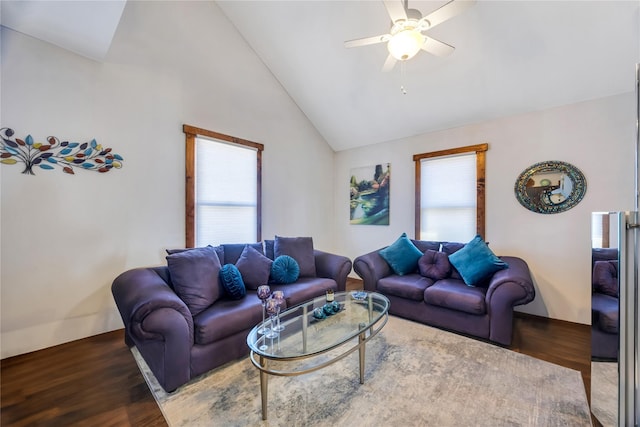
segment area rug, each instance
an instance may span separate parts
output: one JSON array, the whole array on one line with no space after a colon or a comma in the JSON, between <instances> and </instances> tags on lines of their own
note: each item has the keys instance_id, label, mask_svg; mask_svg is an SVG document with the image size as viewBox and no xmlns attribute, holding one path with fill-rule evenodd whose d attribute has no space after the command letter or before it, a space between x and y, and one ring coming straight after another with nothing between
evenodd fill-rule
<instances>
[{"instance_id":1,"label":"area rug","mask_svg":"<svg viewBox=\"0 0 640 427\"><path fill-rule=\"evenodd\" d=\"M328 367L306 375L291 377L269 377L268 407L269 419L262 422L258 371L247 358L221 367L193 380L170 394L164 392L134 347L132 352L169 426L440 426L591 426L590 413L580 372L543 361L483 342L391 316L382 331L366 345L365 384L359 384L357 352Z\"/></svg>"},{"instance_id":2,"label":"area rug","mask_svg":"<svg viewBox=\"0 0 640 427\"><path fill-rule=\"evenodd\" d=\"M618 362L600 362L592 361L591 366L591 401L593 414L603 426L618 426L618 421L618 366Z\"/></svg>"}]
</instances>

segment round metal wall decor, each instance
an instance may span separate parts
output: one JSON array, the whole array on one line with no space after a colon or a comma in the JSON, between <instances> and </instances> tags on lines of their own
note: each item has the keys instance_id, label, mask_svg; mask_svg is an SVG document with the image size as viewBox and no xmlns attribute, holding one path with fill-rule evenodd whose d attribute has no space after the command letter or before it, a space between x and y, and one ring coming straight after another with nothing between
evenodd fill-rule
<instances>
[{"instance_id":1,"label":"round metal wall decor","mask_svg":"<svg viewBox=\"0 0 640 427\"><path fill-rule=\"evenodd\" d=\"M563 212L577 205L585 195L587 186L585 177L579 169L569 163L558 161L546 161L537 163L523 171L519 176L515 184L515 196L524 207L533 212L545 214L550 214Z\"/></svg>"}]
</instances>

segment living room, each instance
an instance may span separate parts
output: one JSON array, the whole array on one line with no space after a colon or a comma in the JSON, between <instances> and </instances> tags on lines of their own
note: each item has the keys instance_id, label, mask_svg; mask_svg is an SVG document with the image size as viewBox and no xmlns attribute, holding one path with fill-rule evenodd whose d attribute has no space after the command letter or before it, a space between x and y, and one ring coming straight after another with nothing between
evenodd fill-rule
<instances>
[{"instance_id":1,"label":"living room","mask_svg":"<svg viewBox=\"0 0 640 427\"><path fill-rule=\"evenodd\" d=\"M486 239L494 252L522 257L529 264L538 294L533 303L518 309L524 313L581 324L590 324L590 213L603 210L631 210L634 203L634 147L635 123L634 64L638 62L638 3L622 2L618 5L635 17L635 57L619 60L630 65L620 91L536 111L505 111L502 116L487 119L481 113L456 126L339 151L333 149L217 5L209 2L130 2L126 5L105 59L99 62L2 26L2 127L11 127L21 139L29 135L41 143L51 134L63 140L85 142L94 139L124 156L123 167L104 175L82 170L73 175L38 169L33 176L23 175L19 165L1 165L2 359L123 328L109 288L116 275L135 267L165 264L165 249L185 246L184 123L265 144L262 173L262 236L312 236L315 247L352 258L391 243L404 231L411 235L414 227L414 154L487 142ZM514 197L514 183L519 174L531 165L544 160L562 160L579 167L589 183L585 197L576 207L560 214L542 215L525 210ZM393 165L390 226L350 226L347 189L351 169L383 162ZM609 29L595 28L596 34L629 30L615 21Z\"/></svg>"}]
</instances>

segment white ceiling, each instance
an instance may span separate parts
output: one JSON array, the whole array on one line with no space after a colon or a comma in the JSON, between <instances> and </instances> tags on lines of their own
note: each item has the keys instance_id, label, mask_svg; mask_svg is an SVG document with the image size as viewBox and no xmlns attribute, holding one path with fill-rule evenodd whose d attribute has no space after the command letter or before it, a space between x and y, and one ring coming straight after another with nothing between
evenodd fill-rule
<instances>
[{"instance_id":1,"label":"white ceiling","mask_svg":"<svg viewBox=\"0 0 640 427\"><path fill-rule=\"evenodd\" d=\"M343 41L388 33L390 22L382 1L263 1L220 1L216 2L308 118L336 151L402 138L432 131L627 92L634 91L635 64L640 62L640 0L614 1L502 1L480 0L470 9L430 30L428 34L457 48L451 56L440 58L423 52L387 74L380 71L388 52L384 44L345 49ZM95 59L104 60L126 1L14 1L2 0L1 24ZM443 5L445 1L410 1L408 7L418 9L425 15ZM406 86L406 96L400 90L401 85Z\"/></svg>"},{"instance_id":2,"label":"white ceiling","mask_svg":"<svg viewBox=\"0 0 640 427\"><path fill-rule=\"evenodd\" d=\"M92 59L102 61L106 57L127 0L91 1L12 0L1 0L0 5L1 24L14 30L48 42Z\"/></svg>"},{"instance_id":3,"label":"white ceiling","mask_svg":"<svg viewBox=\"0 0 640 427\"><path fill-rule=\"evenodd\" d=\"M404 74L398 65L391 73L382 73L381 68L388 54L385 43L350 49L342 47L345 40L388 33L390 22L382 1L218 1L219 5L306 115L336 151L411 136L432 131L514 114L547 108L634 90L635 63L640 62L640 1L487 1L479 0L472 8L430 30L428 34L457 48L450 57L440 58L422 52L406 63ZM409 1L409 7L418 9L425 15L447 2L441 1ZM403 95L399 89L402 82L409 93Z\"/></svg>"}]
</instances>

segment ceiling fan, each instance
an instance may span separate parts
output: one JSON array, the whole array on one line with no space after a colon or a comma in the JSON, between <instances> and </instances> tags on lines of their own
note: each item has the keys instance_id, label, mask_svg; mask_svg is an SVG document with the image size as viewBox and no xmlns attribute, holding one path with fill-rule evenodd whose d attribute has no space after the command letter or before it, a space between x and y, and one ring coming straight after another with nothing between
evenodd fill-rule
<instances>
[{"instance_id":1,"label":"ceiling fan","mask_svg":"<svg viewBox=\"0 0 640 427\"><path fill-rule=\"evenodd\" d=\"M344 42L346 48L356 47L387 42L389 53L382 70L389 71L394 67L397 61L406 61L416 55L421 49L437 56L446 56L454 51L454 47L424 34L423 32L461 13L473 5L477 0L452 0L436 10L423 17L419 9L408 9L408 0L382 0L392 21L390 32L382 35L352 40Z\"/></svg>"}]
</instances>

